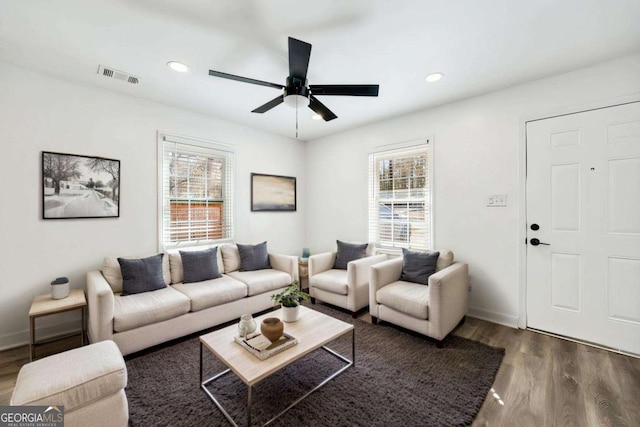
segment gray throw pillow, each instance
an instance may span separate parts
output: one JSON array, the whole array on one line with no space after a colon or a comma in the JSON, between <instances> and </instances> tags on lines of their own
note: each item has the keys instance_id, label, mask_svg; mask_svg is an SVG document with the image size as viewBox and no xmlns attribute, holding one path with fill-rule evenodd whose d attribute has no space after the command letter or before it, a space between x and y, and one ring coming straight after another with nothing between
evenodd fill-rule
<instances>
[{"instance_id":1,"label":"gray throw pillow","mask_svg":"<svg viewBox=\"0 0 640 427\"><path fill-rule=\"evenodd\" d=\"M118 258L122 274L123 282L121 295L123 296L145 292L158 290L166 287L163 275L162 263L164 254L159 254L147 258L137 259L130 259Z\"/></svg>"},{"instance_id":2,"label":"gray throw pillow","mask_svg":"<svg viewBox=\"0 0 640 427\"><path fill-rule=\"evenodd\" d=\"M217 246L206 250L190 251L179 251L182 260L184 276L183 283L191 283L214 279L222 277L218 269L217 256Z\"/></svg>"},{"instance_id":3,"label":"gray throw pillow","mask_svg":"<svg viewBox=\"0 0 640 427\"><path fill-rule=\"evenodd\" d=\"M347 264L351 261L363 258L366 256L367 243L363 244L353 244L344 242L337 240L337 253L335 263L333 268L338 269L347 270Z\"/></svg>"},{"instance_id":4,"label":"gray throw pillow","mask_svg":"<svg viewBox=\"0 0 640 427\"><path fill-rule=\"evenodd\" d=\"M271 268L268 255L267 246L267 241L256 245L245 245L237 244L237 245L241 260L240 271L252 271Z\"/></svg>"},{"instance_id":5,"label":"gray throw pillow","mask_svg":"<svg viewBox=\"0 0 640 427\"><path fill-rule=\"evenodd\" d=\"M403 264L401 276L400 280L427 285L429 277L436 272L436 265L440 252L425 252L411 251L403 248Z\"/></svg>"}]
</instances>

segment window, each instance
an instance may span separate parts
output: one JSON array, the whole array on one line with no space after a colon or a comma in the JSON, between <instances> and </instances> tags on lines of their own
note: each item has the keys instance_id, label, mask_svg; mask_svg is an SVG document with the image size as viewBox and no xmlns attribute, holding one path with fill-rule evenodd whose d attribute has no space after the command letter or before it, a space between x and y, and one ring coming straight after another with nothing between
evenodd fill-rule
<instances>
[{"instance_id":1,"label":"window","mask_svg":"<svg viewBox=\"0 0 640 427\"><path fill-rule=\"evenodd\" d=\"M369 240L375 242L378 249L383 252L395 253L401 248L424 250L432 248L431 194L430 159L429 141L426 144L371 153L369 157Z\"/></svg>"},{"instance_id":2,"label":"window","mask_svg":"<svg viewBox=\"0 0 640 427\"><path fill-rule=\"evenodd\" d=\"M161 166L159 167L160 181L160 247L164 248L185 245L201 244L233 239L233 165L234 153L230 147L214 143L161 134L159 138L160 148L159 153Z\"/></svg>"}]
</instances>

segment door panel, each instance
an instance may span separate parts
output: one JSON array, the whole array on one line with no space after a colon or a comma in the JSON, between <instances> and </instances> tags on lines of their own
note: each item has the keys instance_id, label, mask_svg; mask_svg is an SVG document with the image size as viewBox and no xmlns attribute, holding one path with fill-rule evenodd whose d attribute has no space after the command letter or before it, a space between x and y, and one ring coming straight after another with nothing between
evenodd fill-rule
<instances>
[{"instance_id":1,"label":"door panel","mask_svg":"<svg viewBox=\"0 0 640 427\"><path fill-rule=\"evenodd\" d=\"M527 124L527 267L527 323L529 327L600 344L640 355L640 102L531 122ZM529 225L539 223L539 230L531 230Z\"/></svg>"},{"instance_id":2,"label":"door panel","mask_svg":"<svg viewBox=\"0 0 640 427\"><path fill-rule=\"evenodd\" d=\"M609 257L608 274L608 316L612 319L632 322L636 323L640 323L640 287L633 284L640 283L640 260L636 259L632 259Z\"/></svg>"},{"instance_id":3,"label":"door panel","mask_svg":"<svg viewBox=\"0 0 640 427\"><path fill-rule=\"evenodd\" d=\"M554 231L578 232L580 228L580 207L581 203L580 190L580 164L574 162L573 164L551 165L551 226Z\"/></svg>"},{"instance_id":4,"label":"door panel","mask_svg":"<svg viewBox=\"0 0 640 427\"><path fill-rule=\"evenodd\" d=\"M551 258L551 282L552 296L551 303L552 307L577 312L581 312L581 299L582 287L580 269L581 258L579 254L574 254L552 253Z\"/></svg>"},{"instance_id":5,"label":"door panel","mask_svg":"<svg viewBox=\"0 0 640 427\"><path fill-rule=\"evenodd\" d=\"M609 173L608 190L609 194L608 207L608 216L609 232L612 233L636 234L640 233L640 201L638 197L640 193L640 158L628 158L624 159L609 160Z\"/></svg>"}]
</instances>

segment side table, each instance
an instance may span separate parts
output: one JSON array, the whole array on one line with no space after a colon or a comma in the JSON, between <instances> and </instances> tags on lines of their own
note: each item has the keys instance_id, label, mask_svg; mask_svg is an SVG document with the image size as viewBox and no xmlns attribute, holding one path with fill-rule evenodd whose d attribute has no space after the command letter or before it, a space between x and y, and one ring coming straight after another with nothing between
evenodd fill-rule
<instances>
[{"instance_id":1,"label":"side table","mask_svg":"<svg viewBox=\"0 0 640 427\"><path fill-rule=\"evenodd\" d=\"M86 310L87 303L83 289L73 289L67 298L56 300L52 299L50 294L37 296L34 298L29 311L30 333L30 359L32 362L35 358L35 349L37 345L77 335L77 333L73 333L38 342L36 339L36 318L59 313L80 309L82 314L80 335L81 339L81 347L84 343Z\"/></svg>"},{"instance_id":2,"label":"side table","mask_svg":"<svg viewBox=\"0 0 640 427\"><path fill-rule=\"evenodd\" d=\"M302 281L306 281L308 282L308 258L302 259L303 258L299 259L299 274L300 286L300 290L307 289L308 289L308 283L306 283L306 287L304 282Z\"/></svg>"}]
</instances>

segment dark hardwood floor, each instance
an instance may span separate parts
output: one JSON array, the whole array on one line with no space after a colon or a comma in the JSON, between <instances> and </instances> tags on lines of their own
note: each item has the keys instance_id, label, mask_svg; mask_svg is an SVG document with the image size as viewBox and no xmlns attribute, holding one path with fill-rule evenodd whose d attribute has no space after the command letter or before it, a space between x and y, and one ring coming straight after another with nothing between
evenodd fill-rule
<instances>
[{"instance_id":1,"label":"dark hardwood floor","mask_svg":"<svg viewBox=\"0 0 640 427\"><path fill-rule=\"evenodd\" d=\"M622 355L531 331L514 329L475 319L469 318L454 334L493 346L506 348L505 357L496 378L494 385L474 423L479 426L640 426L640 359Z\"/></svg>"},{"instance_id":2,"label":"dark hardwood floor","mask_svg":"<svg viewBox=\"0 0 640 427\"><path fill-rule=\"evenodd\" d=\"M493 346L506 348L506 354L492 389L489 393L473 425L476 426L640 426L640 359L634 358L525 330L519 330L468 317L465 323L455 330L453 334ZM29 360L28 345L0 353L0 405L8 405L19 368ZM73 337L38 348L38 357L72 348L77 346L78 337ZM371 321L369 314L361 314L360 319Z\"/></svg>"}]
</instances>

